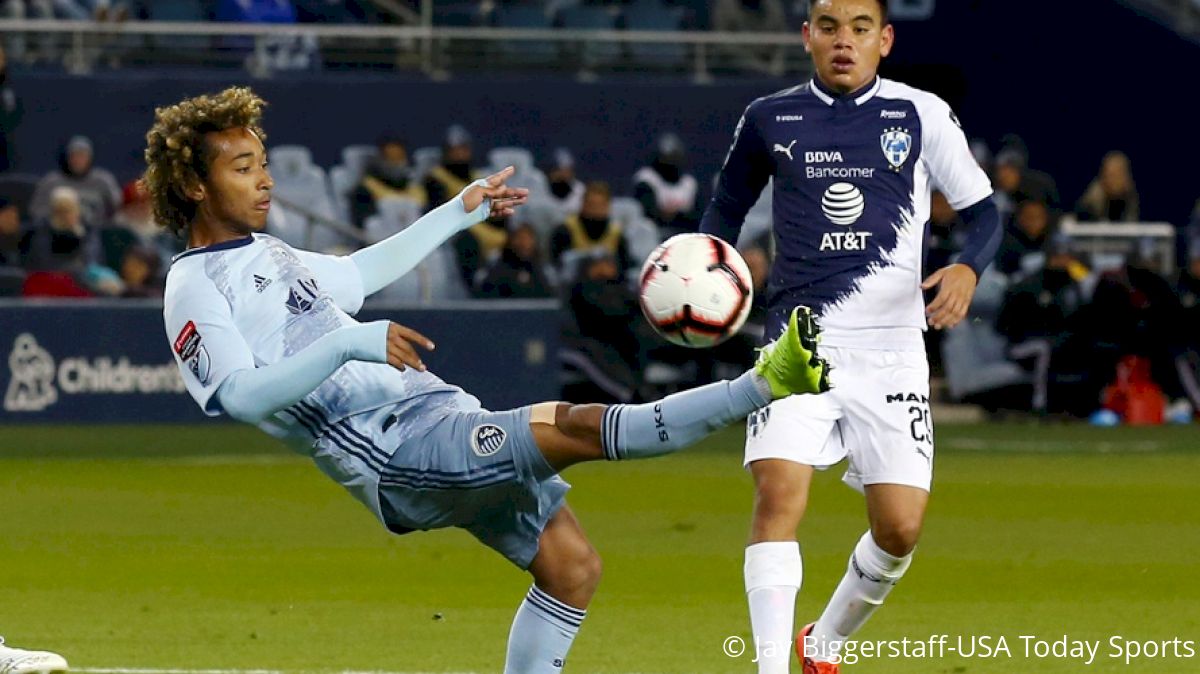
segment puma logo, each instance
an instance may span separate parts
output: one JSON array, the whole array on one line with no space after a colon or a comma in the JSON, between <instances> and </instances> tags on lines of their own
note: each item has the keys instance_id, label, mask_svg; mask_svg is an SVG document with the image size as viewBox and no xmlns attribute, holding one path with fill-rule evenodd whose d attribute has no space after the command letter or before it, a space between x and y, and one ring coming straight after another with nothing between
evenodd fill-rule
<instances>
[{"instance_id":1,"label":"puma logo","mask_svg":"<svg viewBox=\"0 0 1200 674\"><path fill-rule=\"evenodd\" d=\"M790 144L786 146L786 147L776 142L774 145L773 151L782 153L787 155L790 160L794 160L792 153L792 148L795 144L797 140L793 140Z\"/></svg>"}]
</instances>

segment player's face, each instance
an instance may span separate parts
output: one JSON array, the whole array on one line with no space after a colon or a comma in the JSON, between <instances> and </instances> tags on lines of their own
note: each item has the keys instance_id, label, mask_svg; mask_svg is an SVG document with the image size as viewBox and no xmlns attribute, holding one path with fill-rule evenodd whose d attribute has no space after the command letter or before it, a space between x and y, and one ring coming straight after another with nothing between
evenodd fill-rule
<instances>
[{"instance_id":1,"label":"player's face","mask_svg":"<svg viewBox=\"0 0 1200 674\"><path fill-rule=\"evenodd\" d=\"M854 91L870 82L876 75L881 59L889 54L894 40L892 25L883 26L879 6L875 0L821 0L812 7L809 20L804 25L802 30L807 51L812 55L817 75L825 85L844 94Z\"/></svg>"},{"instance_id":2,"label":"player's face","mask_svg":"<svg viewBox=\"0 0 1200 674\"><path fill-rule=\"evenodd\" d=\"M239 235L244 235L263 229L266 224L273 181L268 171L265 149L259 138L247 128L241 127L210 133L206 139L213 151L207 179L202 187L203 197L200 201L200 210L209 222Z\"/></svg>"}]
</instances>

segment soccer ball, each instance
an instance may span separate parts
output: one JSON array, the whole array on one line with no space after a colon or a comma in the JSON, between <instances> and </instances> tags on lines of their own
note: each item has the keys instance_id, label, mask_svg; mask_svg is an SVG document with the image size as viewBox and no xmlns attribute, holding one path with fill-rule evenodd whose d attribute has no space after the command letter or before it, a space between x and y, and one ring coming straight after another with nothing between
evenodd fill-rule
<instances>
[{"instance_id":1,"label":"soccer ball","mask_svg":"<svg viewBox=\"0 0 1200 674\"><path fill-rule=\"evenodd\" d=\"M672 343L693 348L712 347L733 335L745 322L751 307L753 295L750 273L744 260L734 248L720 239L704 234L679 234L663 243L651 254L643 265L639 279L640 303L644 315L659 334Z\"/></svg>"}]
</instances>

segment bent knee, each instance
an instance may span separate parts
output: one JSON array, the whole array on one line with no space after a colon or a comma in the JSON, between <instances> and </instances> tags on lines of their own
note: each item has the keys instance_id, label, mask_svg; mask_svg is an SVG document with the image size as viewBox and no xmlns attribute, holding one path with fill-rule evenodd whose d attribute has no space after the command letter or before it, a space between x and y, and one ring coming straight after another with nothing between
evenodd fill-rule
<instances>
[{"instance_id":1,"label":"bent knee","mask_svg":"<svg viewBox=\"0 0 1200 674\"><path fill-rule=\"evenodd\" d=\"M907 519L895 521L882 522L872 530L872 536L879 547L887 553L896 557L903 557L910 554L916 547L922 531L922 522L918 519Z\"/></svg>"}]
</instances>

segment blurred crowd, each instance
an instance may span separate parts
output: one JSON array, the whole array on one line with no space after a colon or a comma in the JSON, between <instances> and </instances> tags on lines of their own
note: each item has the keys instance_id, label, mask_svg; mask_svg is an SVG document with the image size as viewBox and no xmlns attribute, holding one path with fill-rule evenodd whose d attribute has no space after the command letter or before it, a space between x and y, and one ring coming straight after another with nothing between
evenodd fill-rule
<instances>
[{"instance_id":1,"label":"blurred crowd","mask_svg":"<svg viewBox=\"0 0 1200 674\"><path fill-rule=\"evenodd\" d=\"M758 304L744 332L722 348L698 353L670 347L641 321L635 288L641 261L669 235L696 230L715 176L695 176L689 168L686 140L664 132L643 157L632 157L628 181L615 185L600 181L564 146L539 157L519 147L480 151L468 129L452 124L436 145L411 147L402 136L383 132L374 145L345 147L342 164L327 170L314 164L306 147L280 146L269 150L277 189L267 231L300 247L345 251L391 235L462 190L469 182L510 164L518 166L514 184L531 189L532 201L513 218L480 223L455 238L417 270L384 292L388 301L431 303L464 299L559 299L563 308L563 359L568 386L587 389L580 397L630 401L737 371L748 363L762 332L762 302L772 254L769 195L752 212L738 245L753 274ZM929 333L930 356L954 397L993 409L1092 417L1098 424L1120 419L1186 421L1200 405L1200 332L1195 330L1200 292L1200 202L1191 224L1180 229L1179 254L1165 257L1148 241L1132 237L1123 255L1094 255L1068 235L1067 222L1138 223L1141 209L1133 165L1117 150L1098 158L1094 177L1083 193L1064 199L1053 176L1038 170L1026 145L1014 135L993 146L974 141L976 159L991 176L1007 229L996 262L981 280L970 322L946 333ZM17 83L9 82L5 51L0 48L0 296L150 298L162 295L165 273L182 243L156 226L145 192L136 181L118 182L87 136L66 137L53 170L39 176L22 173L13 147L25 112ZM928 227L927 270L953 261L964 234L946 200L935 193ZM114 11L118 6L97 1L88 12Z\"/></svg>"}]
</instances>

